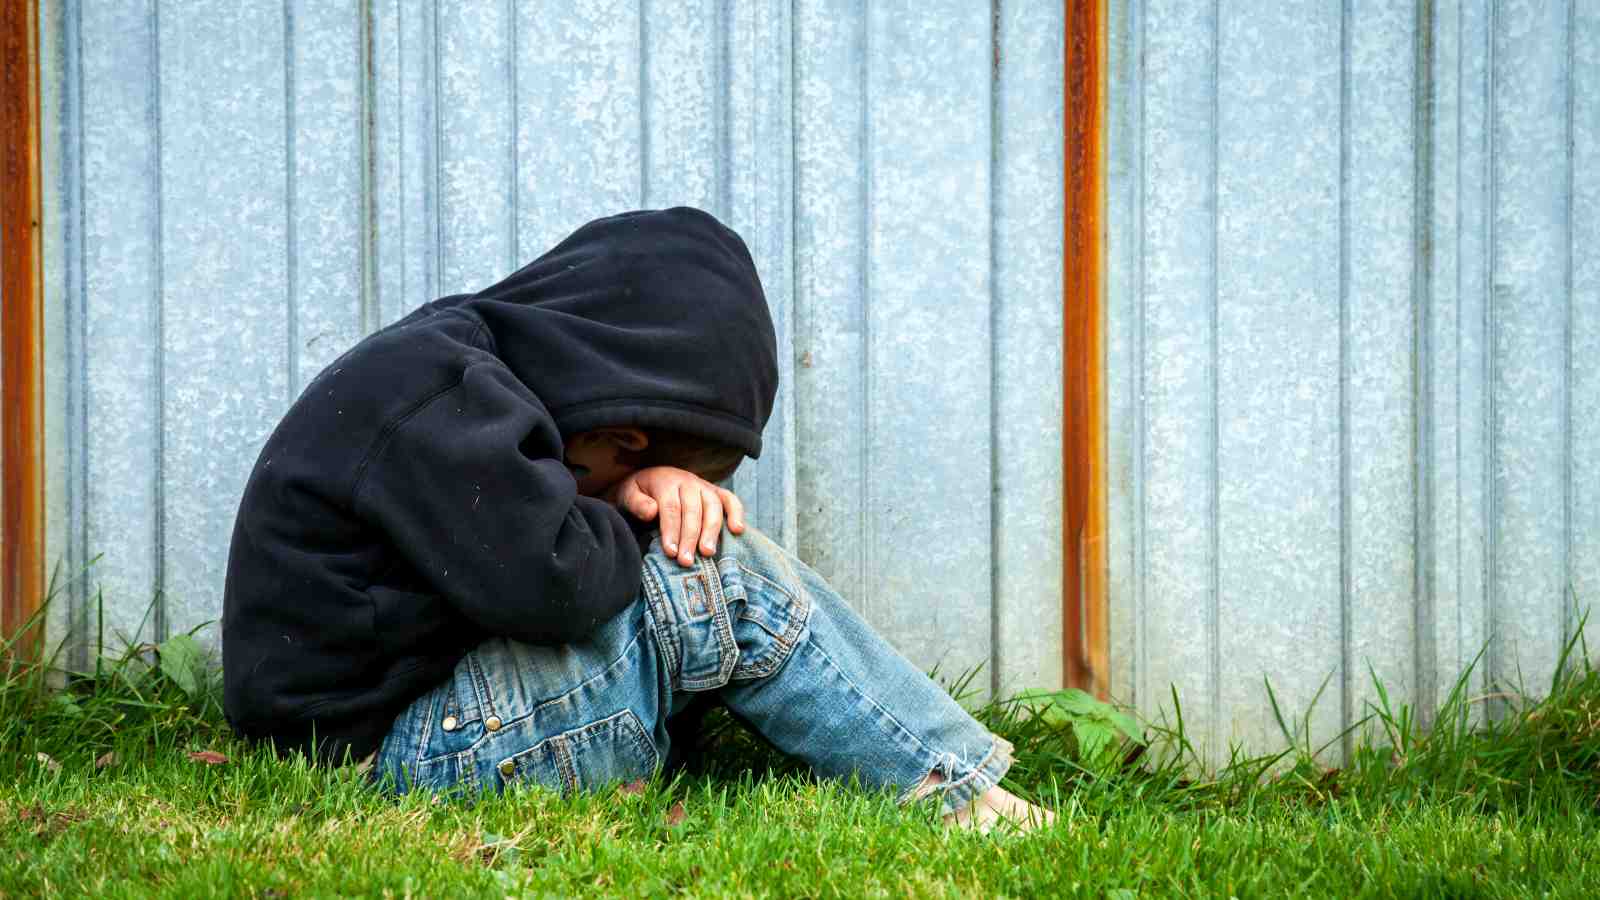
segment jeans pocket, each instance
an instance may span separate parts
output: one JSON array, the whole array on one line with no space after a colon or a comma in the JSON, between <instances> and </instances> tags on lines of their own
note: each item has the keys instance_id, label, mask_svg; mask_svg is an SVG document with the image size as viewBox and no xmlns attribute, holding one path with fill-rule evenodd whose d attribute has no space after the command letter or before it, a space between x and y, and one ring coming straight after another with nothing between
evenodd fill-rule
<instances>
[{"instance_id":1,"label":"jeans pocket","mask_svg":"<svg viewBox=\"0 0 1600 900\"><path fill-rule=\"evenodd\" d=\"M485 737L483 693L473 651L459 661L450 679L414 704L419 719L416 730L418 735L417 761L425 763L466 752Z\"/></svg>"},{"instance_id":2,"label":"jeans pocket","mask_svg":"<svg viewBox=\"0 0 1600 900\"><path fill-rule=\"evenodd\" d=\"M728 684L739 661L739 652L733 629L733 614L729 605L736 599L726 593L715 560L700 558L692 569L665 573L654 565L646 565L644 582L657 640L671 673L673 688L688 692L715 690Z\"/></svg>"},{"instance_id":3,"label":"jeans pocket","mask_svg":"<svg viewBox=\"0 0 1600 900\"><path fill-rule=\"evenodd\" d=\"M651 777L659 764L659 754L637 715L629 708L610 716L546 739L528 749L500 761L496 768L505 784L537 784L566 793L597 788L609 783Z\"/></svg>"},{"instance_id":4,"label":"jeans pocket","mask_svg":"<svg viewBox=\"0 0 1600 900\"><path fill-rule=\"evenodd\" d=\"M724 592L736 599L732 602L735 640L739 650L739 662L730 677L733 682L749 681L769 677L787 662L806 630L810 615L810 602L805 594L793 592L735 565L724 569Z\"/></svg>"},{"instance_id":5,"label":"jeans pocket","mask_svg":"<svg viewBox=\"0 0 1600 900\"><path fill-rule=\"evenodd\" d=\"M477 778L474 771L472 745L477 738L458 726L463 708L456 683L454 678L425 693L398 715L375 754L369 780L400 794L414 790L463 791L470 793L476 790Z\"/></svg>"}]
</instances>

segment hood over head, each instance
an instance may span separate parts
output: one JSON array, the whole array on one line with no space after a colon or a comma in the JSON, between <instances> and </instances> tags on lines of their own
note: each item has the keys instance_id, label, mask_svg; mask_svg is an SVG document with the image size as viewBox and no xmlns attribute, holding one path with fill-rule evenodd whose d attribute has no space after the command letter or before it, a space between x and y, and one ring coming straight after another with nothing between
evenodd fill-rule
<instances>
[{"instance_id":1,"label":"hood over head","mask_svg":"<svg viewBox=\"0 0 1600 900\"><path fill-rule=\"evenodd\" d=\"M605 426L657 427L679 431L738 447L754 458L761 453L761 434L772 410L778 381L776 339L768 307L751 255L741 238L705 211L683 208L629 212L589 222L538 259L461 303L482 317L495 341L497 356L543 401L563 436Z\"/></svg>"}]
</instances>

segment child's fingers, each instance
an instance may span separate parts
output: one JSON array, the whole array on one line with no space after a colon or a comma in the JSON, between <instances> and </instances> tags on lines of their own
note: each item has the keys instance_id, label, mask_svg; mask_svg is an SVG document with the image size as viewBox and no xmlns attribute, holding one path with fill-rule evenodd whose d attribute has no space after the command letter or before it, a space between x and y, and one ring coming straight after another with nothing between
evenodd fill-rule
<instances>
[{"instance_id":1,"label":"child's fingers","mask_svg":"<svg viewBox=\"0 0 1600 900\"><path fill-rule=\"evenodd\" d=\"M642 521L651 521L656 515L658 510L656 501L640 489L635 481L630 479L623 485L619 499L620 505Z\"/></svg>"},{"instance_id":2,"label":"child's fingers","mask_svg":"<svg viewBox=\"0 0 1600 900\"><path fill-rule=\"evenodd\" d=\"M681 538L678 556L678 560L681 565L688 566L693 564L695 557L695 549L700 537L702 522L702 502L701 491L698 485L691 482L683 485L680 489L680 497L682 505L682 520L679 533Z\"/></svg>"},{"instance_id":3,"label":"child's fingers","mask_svg":"<svg viewBox=\"0 0 1600 900\"><path fill-rule=\"evenodd\" d=\"M732 491L722 488L715 488L725 510L729 530L735 534L742 534L745 528L744 509L742 502Z\"/></svg>"},{"instance_id":4,"label":"child's fingers","mask_svg":"<svg viewBox=\"0 0 1600 900\"><path fill-rule=\"evenodd\" d=\"M724 511L721 498L713 487L708 485L700 489L704 511L704 522L701 532L699 545L703 556L710 557L716 553L717 541L723 527Z\"/></svg>"},{"instance_id":5,"label":"child's fingers","mask_svg":"<svg viewBox=\"0 0 1600 900\"><path fill-rule=\"evenodd\" d=\"M676 491L670 491L657 502L659 509L659 522L662 546L668 555L676 557L680 551L678 543L681 520L681 507Z\"/></svg>"}]
</instances>

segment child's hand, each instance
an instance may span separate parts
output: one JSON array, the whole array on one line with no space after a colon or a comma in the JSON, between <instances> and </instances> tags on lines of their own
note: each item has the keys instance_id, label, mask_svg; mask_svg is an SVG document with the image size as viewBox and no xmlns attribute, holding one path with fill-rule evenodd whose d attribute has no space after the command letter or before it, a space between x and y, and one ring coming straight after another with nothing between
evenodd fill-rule
<instances>
[{"instance_id":1,"label":"child's hand","mask_svg":"<svg viewBox=\"0 0 1600 900\"><path fill-rule=\"evenodd\" d=\"M713 555L725 520L731 533L741 534L745 528L743 504L735 494L682 469L660 466L640 470L629 475L613 488L614 502L644 522L660 517L659 524L663 548L684 566L693 565L697 545L701 554L708 557Z\"/></svg>"}]
</instances>

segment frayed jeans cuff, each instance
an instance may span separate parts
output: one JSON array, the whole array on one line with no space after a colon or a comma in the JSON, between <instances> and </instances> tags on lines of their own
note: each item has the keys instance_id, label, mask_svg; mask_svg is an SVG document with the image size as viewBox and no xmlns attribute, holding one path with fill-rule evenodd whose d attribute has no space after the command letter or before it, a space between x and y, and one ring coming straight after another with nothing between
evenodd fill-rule
<instances>
[{"instance_id":1,"label":"frayed jeans cuff","mask_svg":"<svg viewBox=\"0 0 1600 900\"><path fill-rule=\"evenodd\" d=\"M958 763L952 755L944 755L933 768L946 778L944 782L931 786L920 784L905 791L898 800L902 806L934 792L941 793L941 816L950 815L962 809L991 788L997 786L1013 763L1014 746L1005 739L995 736L989 751L979 764L963 775L956 770Z\"/></svg>"}]
</instances>

